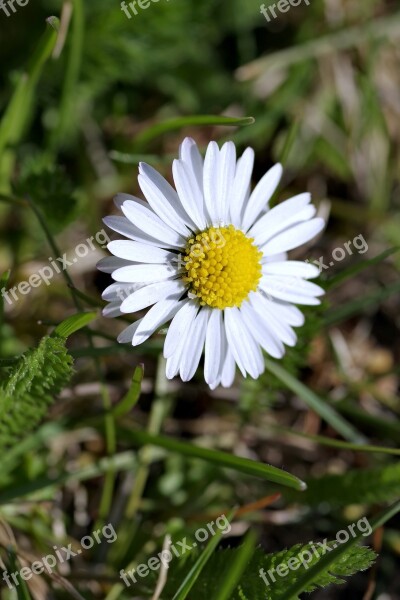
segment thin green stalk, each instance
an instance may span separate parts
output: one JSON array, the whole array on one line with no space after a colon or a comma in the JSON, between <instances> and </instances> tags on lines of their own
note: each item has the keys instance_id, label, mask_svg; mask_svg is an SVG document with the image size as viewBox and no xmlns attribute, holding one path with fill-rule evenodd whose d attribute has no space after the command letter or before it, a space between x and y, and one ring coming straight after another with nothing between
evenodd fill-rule
<instances>
[{"instance_id":1,"label":"thin green stalk","mask_svg":"<svg viewBox=\"0 0 400 600\"><path fill-rule=\"evenodd\" d=\"M111 411L112 404L108 389L103 380L101 365L97 356L94 356L94 362L97 375L99 380L103 405L105 412L105 432L107 452L110 457L116 453L116 442L115 421ZM101 526L109 511L110 513L115 483L115 472L112 468L106 473L99 510L99 519L96 527ZM57 256L61 256L61 252L57 245L42 213L30 198L28 198L29 205L36 216L45 234L53 253ZM74 283L67 270L63 268L62 273L69 289L76 308L80 313L82 310L82 305L79 297L76 295ZM89 327L86 332L90 349L94 350L93 340Z\"/></svg>"}]
</instances>

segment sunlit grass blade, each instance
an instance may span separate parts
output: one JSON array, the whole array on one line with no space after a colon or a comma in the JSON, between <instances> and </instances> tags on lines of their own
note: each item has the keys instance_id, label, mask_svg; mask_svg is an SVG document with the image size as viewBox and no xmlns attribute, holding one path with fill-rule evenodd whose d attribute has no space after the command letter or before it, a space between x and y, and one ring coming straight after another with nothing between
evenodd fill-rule
<instances>
[{"instance_id":1,"label":"sunlit grass blade","mask_svg":"<svg viewBox=\"0 0 400 600\"><path fill-rule=\"evenodd\" d=\"M386 250L377 256L371 259L363 261L346 269L337 275L328 280L325 284L325 288L329 290L341 284L348 279L357 275L370 267L374 266L382 262L387 258L398 252L400 249L399 247L394 247Z\"/></svg>"},{"instance_id":2,"label":"sunlit grass blade","mask_svg":"<svg viewBox=\"0 0 400 600\"><path fill-rule=\"evenodd\" d=\"M172 600L185 600L193 587L202 570L217 547L220 540L223 535L223 530L219 530L210 540L206 547L200 555L191 569L183 581L177 592L175 594ZM228 522L231 522L234 515L234 510L227 517Z\"/></svg>"},{"instance_id":3,"label":"sunlit grass blade","mask_svg":"<svg viewBox=\"0 0 400 600\"><path fill-rule=\"evenodd\" d=\"M41 39L38 46L31 59L25 72L21 73L10 101L0 122L0 189L9 193L9 181L14 162L14 152L11 148L19 143L26 129L31 113L34 100L34 92L45 64L51 55L57 39L59 23L57 17L51 17L46 20L46 30Z\"/></svg>"},{"instance_id":4,"label":"sunlit grass blade","mask_svg":"<svg viewBox=\"0 0 400 600\"><path fill-rule=\"evenodd\" d=\"M235 556L235 558L226 574L224 579L220 582L215 594L213 595L212 600L229 600L237 587L244 572L254 552L257 540L256 534L251 529L246 536L243 543L240 547L238 552Z\"/></svg>"},{"instance_id":5,"label":"sunlit grass blade","mask_svg":"<svg viewBox=\"0 0 400 600\"><path fill-rule=\"evenodd\" d=\"M170 119L154 125L150 127L137 136L135 140L135 147L140 149L145 146L154 139L166 133L184 128L190 126L235 126L237 127L250 125L254 123L254 117L249 117L239 118L224 116L202 115L194 115L192 116L187 116Z\"/></svg>"},{"instance_id":6,"label":"sunlit grass blade","mask_svg":"<svg viewBox=\"0 0 400 600\"><path fill-rule=\"evenodd\" d=\"M354 443L363 443L367 441L364 436L360 433L338 413L329 405L327 401L321 398L306 386L294 377L285 369L274 361L269 359L265 359L266 368L272 373L289 389L296 394L313 410L347 440Z\"/></svg>"},{"instance_id":7,"label":"sunlit grass blade","mask_svg":"<svg viewBox=\"0 0 400 600\"><path fill-rule=\"evenodd\" d=\"M247 475L256 477L301 491L305 490L305 483L296 477L278 468L245 458L233 455L220 451L205 448L188 443L179 441L172 438L160 435L152 435L144 431L131 431L130 436L133 440L141 444L149 444L190 457L197 458L219 466L231 469L243 473Z\"/></svg>"},{"instance_id":8,"label":"sunlit grass blade","mask_svg":"<svg viewBox=\"0 0 400 600\"><path fill-rule=\"evenodd\" d=\"M330 552L326 554L313 566L303 575L299 577L295 583L279 597L275 600L294 600L319 576L321 572L327 569L332 563L340 558L346 551L357 543L363 536L362 532L357 531L347 542L340 544ZM389 520L400 511L400 501L383 511L370 522L373 532L382 526Z\"/></svg>"}]
</instances>

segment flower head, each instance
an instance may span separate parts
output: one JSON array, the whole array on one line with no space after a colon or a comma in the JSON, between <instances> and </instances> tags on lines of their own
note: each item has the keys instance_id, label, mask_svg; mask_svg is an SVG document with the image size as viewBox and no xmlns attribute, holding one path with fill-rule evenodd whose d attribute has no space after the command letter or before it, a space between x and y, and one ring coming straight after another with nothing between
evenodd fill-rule
<instances>
[{"instance_id":1,"label":"flower head","mask_svg":"<svg viewBox=\"0 0 400 600\"><path fill-rule=\"evenodd\" d=\"M181 146L179 159L173 162L173 176L176 190L151 166L140 163L138 182L147 201L120 193L114 202L124 215L107 217L104 223L125 238L111 242L107 247L114 256L101 260L99 268L111 274L115 282L104 291L103 298L109 302L103 314L113 317L150 308L144 317L137 320L122 332L117 341L138 345L145 341L159 328L171 321L164 344L164 355L167 360L167 377L171 378L179 374L184 381L191 380L205 351L204 375L210 387L232 385L237 365L244 376L258 377L264 370L262 349L274 358L281 358L285 352L284 345L294 346L297 338L292 328L303 325L304 317L295 305L317 305L324 290L307 280L318 277L318 267L302 262L287 260L287 252L311 240L324 228L324 220L315 217L316 210L308 193L300 194L270 209L268 204L278 185L282 174L282 165L276 165L267 172L252 192L250 187L255 153L249 147L237 161L235 145L228 141L220 150L215 141L209 144L204 161L194 141L186 137Z\"/></svg>"}]
</instances>

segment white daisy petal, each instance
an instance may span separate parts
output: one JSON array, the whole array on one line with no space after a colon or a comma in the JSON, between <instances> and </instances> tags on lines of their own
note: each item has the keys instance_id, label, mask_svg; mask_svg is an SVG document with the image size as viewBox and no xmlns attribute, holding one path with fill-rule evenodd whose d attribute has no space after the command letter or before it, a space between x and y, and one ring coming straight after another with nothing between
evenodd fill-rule
<instances>
[{"instance_id":1,"label":"white daisy petal","mask_svg":"<svg viewBox=\"0 0 400 600\"><path fill-rule=\"evenodd\" d=\"M235 377L236 365L234 357L232 353L228 347L225 356L225 358L222 370L221 379L221 385L226 388L231 387L233 383Z\"/></svg>"},{"instance_id":2,"label":"white daisy petal","mask_svg":"<svg viewBox=\"0 0 400 600\"><path fill-rule=\"evenodd\" d=\"M145 163L140 163L138 181L142 191L155 213L172 229L185 237L190 233L188 228L185 224L186 221L189 226L193 226L192 220L188 219L184 210L182 210L182 206L177 193L163 177L154 169L149 165Z\"/></svg>"},{"instance_id":3,"label":"white daisy petal","mask_svg":"<svg viewBox=\"0 0 400 600\"><path fill-rule=\"evenodd\" d=\"M161 241L145 233L133 224L124 216L111 216L103 218L103 221L110 229L130 239L149 245L161 246ZM167 244L162 244L164 248L167 247L171 247Z\"/></svg>"},{"instance_id":4,"label":"white daisy petal","mask_svg":"<svg viewBox=\"0 0 400 600\"><path fill-rule=\"evenodd\" d=\"M260 314L254 309L250 302L244 302L241 307L240 311L247 327L251 331L254 338L269 355L275 358L282 358L285 352L285 350L280 338L275 335L271 330L268 322L266 318L260 318Z\"/></svg>"},{"instance_id":5,"label":"white daisy petal","mask_svg":"<svg viewBox=\"0 0 400 600\"><path fill-rule=\"evenodd\" d=\"M162 300L153 306L141 320L140 326L137 329L133 336L132 343L135 347L145 341L158 329L167 322L171 320L180 309L182 306L183 302L179 300L179 294L175 294L166 300Z\"/></svg>"},{"instance_id":6,"label":"white daisy petal","mask_svg":"<svg viewBox=\"0 0 400 600\"><path fill-rule=\"evenodd\" d=\"M115 281L102 293L107 305L104 310L105 316L113 317L148 309L144 317L134 322L119 335L118 341L138 345L144 342L162 326L170 322L164 344L167 377L172 378L179 374L184 382L194 377L204 349L204 378L212 390L219 385L228 387L233 384L237 365L244 376L258 377L264 370L262 349L275 358L281 358L285 351L284 344L293 345L297 342L294 328L304 324L304 316L295 304L319 304L323 289L308 280L318 277L320 269L306 262L288 260L287 251L309 241L323 229L325 222L316 217L310 194L301 194L270 210L268 204L278 185L283 170L279 164L270 169L251 193L251 181L255 153L248 147L236 163L236 148L230 141L219 148L215 141L208 145L204 163L195 141L187 137L180 146L179 157L172 165L176 191L154 168L140 162L139 183L147 201L121 193L113 200L124 216L107 218L104 223L125 238L110 242L107 249L115 255L100 261L99 268L112 276Z\"/></svg>"},{"instance_id":7,"label":"white daisy petal","mask_svg":"<svg viewBox=\"0 0 400 600\"><path fill-rule=\"evenodd\" d=\"M117 257L112 256L110 257L106 257L100 260L96 265L98 270L105 273L112 274L115 269L118 269L131 264L131 262Z\"/></svg>"},{"instance_id":8,"label":"white daisy petal","mask_svg":"<svg viewBox=\"0 0 400 600\"><path fill-rule=\"evenodd\" d=\"M114 318L119 317L123 314L120 309L121 305L121 301L117 299L117 301L112 302L105 306L103 309L102 313L105 318Z\"/></svg>"},{"instance_id":9,"label":"white daisy petal","mask_svg":"<svg viewBox=\"0 0 400 600\"><path fill-rule=\"evenodd\" d=\"M210 384L217 380L221 365L225 357L223 354L223 336L225 335L222 316L222 311L218 310L213 310L211 314L208 322L205 345L205 359L204 374L206 382Z\"/></svg>"},{"instance_id":10,"label":"white daisy petal","mask_svg":"<svg viewBox=\"0 0 400 600\"><path fill-rule=\"evenodd\" d=\"M173 355L177 348L181 339L187 336L190 325L196 316L199 309L199 304L193 300L186 300L181 308L172 321L168 330L164 345L164 357L168 359Z\"/></svg>"},{"instance_id":11,"label":"white daisy petal","mask_svg":"<svg viewBox=\"0 0 400 600\"><path fill-rule=\"evenodd\" d=\"M239 309L234 307L225 309L224 313L225 329L229 347L242 374L246 377L246 370L253 378L257 378L264 370L264 364L261 351L259 346L256 342L247 328L241 315Z\"/></svg>"},{"instance_id":12,"label":"white daisy petal","mask_svg":"<svg viewBox=\"0 0 400 600\"><path fill-rule=\"evenodd\" d=\"M201 230L205 229L207 226L204 210L204 201L202 191L193 172L183 160L174 160L173 167L173 174L174 180L179 196L181 202L185 210L196 226Z\"/></svg>"},{"instance_id":13,"label":"white daisy petal","mask_svg":"<svg viewBox=\"0 0 400 600\"><path fill-rule=\"evenodd\" d=\"M277 253L291 250L306 243L315 237L325 226L325 221L320 218L315 218L307 222L296 225L279 234L263 246L262 250L265 256L269 256Z\"/></svg>"},{"instance_id":14,"label":"white daisy petal","mask_svg":"<svg viewBox=\"0 0 400 600\"><path fill-rule=\"evenodd\" d=\"M278 163L267 172L256 187L250 197L245 210L242 222L242 228L245 232L251 227L260 214L262 210L266 208L269 201L277 188L283 173L282 165Z\"/></svg>"},{"instance_id":15,"label":"white daisy petal","mask_svg":"<svg viewBox=\"0 0 400 600\"><path fill-rule=\"evenodd\" d=\"M311 194L307 193L303 193L285 201L274 207L259 219L252 227L249 232L249 236L254 237L256 245L262 245L278 233L282 231L292 224L306 219L298 218L298 215L311 203Z\"/></svg>"},{"instance_id":16,"label":"white daisy petal","mask_svg":"<svg viewBox=\"0 0 400 600\"><path fill-rule=\"evenodd\" d=\"M154 283L146 286L136 291L125 299L122 303L121 308L121 313L133 313L148 307L163 299L167 298L171 295L180 292L184 293L185 287L182 282L178 280L169 281Z\"/></svg>"},{"instance_id":17,"label":"white daisy petal","mask_svg":"<svg viewBox=\"0 0 400 600\"><path fill-rule=\"evenodd\" d=\"M254 164L254 150L251 148L247 148L243 154L238 160L235 175L232 192L230 211L231 220L233 225L240 228L242 221L246 202L249 196L251 181Z\"/></svg>"},{"instance_id":18,"label":"white daisy petal","mask_svg":"<svg viewBox=\"0 0 400 600\"><path fill-rule=\"evenodd\" d=\"M226 142L221 149L219 157L219 169L217 195L217 209L219 221L224 224L228 223L229 209L229 204L231 200L232 191L236 168L236 149L233 142Z\"/></svg>"},{"instance_id":19,"label":"white daisy petal","mask_svg":"<svg viewBox=\"0 0 400 600\"><path fill-rule=\"evenodd\" d=\"M118 343L132 343L132 340L136 332L142 321L142 319L139 319L133 323L123 330L119 335L117 339Z\"/></svg>"},{"instance_id":20,"label":"white daisy petal","mask_svg":"<svg viewBox=\"0 0 400 600\"><path fill-rule=\"evenodd\" d=\"M177 255L167 250L138 242L127 240L116 240L109 243L107 247L112 254L120 258L133 262L138 262L160 264L172 261Z\"/></svg>"},{"instance_id":21,"label":"white daisy petal","mask_svg":"<svg viewBox=\"0 0 400 600\"><path fill-rule=\"evenodd\" d=\"M115 301L119 299L121 302L131 294L138 289L140 289L143 285L135 283L122 283L118 282L112 284L105 289L102 295L102 299L108 301Z\"/></svg>"},{"instance_id":22,"label":"white daisy petal","mask_svg":"<svg viewBox=\"0 0 400 600\"><path fill-rule=\"evenodd\" d=\"M261 280L259 286L267 295L296 304L316 305L321 304L317 297L324 294L324 290L318 286L307 281L297 278L284 277L280 278L275 276L264 276Z\"/></svg>"},{"instance_id":23,"label":"white daisy petal","mask_svg":"<svg viewBox=\"0 0 400 600\"><path fill-rule=\"evenodd\" d=\"M177 276L177 270L170 265L138 264L140 265L131 265L123 267L114 271L112 275L113 279L118 282L131 283L149 283L163 281Z\"/></svg>"},{"instance_id":24,"label":"white daisy petal","mask_svg":"<svg viewBox=\"0 0 400 600\"><path fill-rule=\"evenodd\" d=\"M250 301L256 312L268 325L270 333L277 339L282 341L285 344L289 346L294 346L297 340L297 336L290 326L281 316L276 314L271 308L272 303L265 299L259 294L253 294Z\"/></svg>"},{"instance_id":25,"label":"white daisy petal","mask_svg":"<svg viewBox=\"0 0 400 600\"><path fill-rule=\"evenodd\" d=\"M284 275L299 277L307 279L312 279L318 277L320 273L319 269L317 266L300 261L286 261L282 262L274 262L263 265L262 272L266 275L279 275L286 276Z\"/></svg>"},{"instance_id":26,"label":"white daisy petal","mask_svg":"<svg viewBox=\"0 0 400 600\"><path fill-rule=\"evenodd\" d=\"M203 179L204 199L206 208L211 220L211 224L218 224L218 214L216 198L216 191L218 188L218 181L219 153L219 149L216 142L210 142L207 149L204 164Z\"/></svg>"},{"instance_id":27,"label":"white daisy petal","mask_svg":"<svg viewBox=\"0 0 400 600\"><path fill-rule=\"evenodd\" d=\"M299 327L305 324L305 318L302 312L294 305L275 298L267 298L258 293L258 295L267 305L272 314L278 319L284 320L287 324L293 327ZM261 309L261 315L263 312Z\"/></svg>"},{"instance_id":28,"label":"white daisy petal","mask_svg":"<svg viewBox=\"0 0 400 600\"><path fill-rule=\"evenodd\" d=\"M202 308L197 315L191 327L190 338L188 335L185 346L183 350L182 359L180 367L180 373L182 381L186 382L192 379L199 364L201 356L203 351L205 340L208 322L212 310L208 308Z\"/></svg>"},{"instance_id":29,"label":"white daisy petal","mask_svg":"<svg viewBox=\"0 0 400 600\"><path fill-rule=\"evenodd\" d=\"M158 239L164 243L159 245L167 244L167 247L174 247L179 248L185 246L185 239L167 225L151 210L134 201L126 201L122 206L122 210L127 218L134 224L140 227L145 233Z\"/></svg>"},{"instance_id":30,"label":"white daisy petal","mask_svg":"<svg viewBox=\"0 0 400 600\"><path fill-rule=\"evenodd\" d=\"M198 148L196 143L192 138L186 137L180 146L179 155L180 159L187 164L192 171L197 181L200 190L203 191L203 159Z\"/></svg>"}]
</instances>

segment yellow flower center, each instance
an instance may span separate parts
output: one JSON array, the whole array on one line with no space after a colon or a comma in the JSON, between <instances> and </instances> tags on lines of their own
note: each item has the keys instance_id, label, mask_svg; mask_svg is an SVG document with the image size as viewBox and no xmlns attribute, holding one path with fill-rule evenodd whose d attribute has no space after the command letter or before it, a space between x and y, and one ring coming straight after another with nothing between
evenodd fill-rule
<instances>
[{"instance_id":1,"label":"yellow flower center","mask_svg":"<svg viewBox=\"0 0 400 600\"><path fill-rule=\"evenodd\" d=\"M251 291L256 291L261 275L261 260L262 254L253 243L254 241L232 225L225 227L212 227L200 233L188 240L184 260L186 272L183 278L190 288L190 292L199 298L201 305L207 305L213 308L224 309L228 307L239 307L248 296Z\"/></svg>"}]
</instances>

